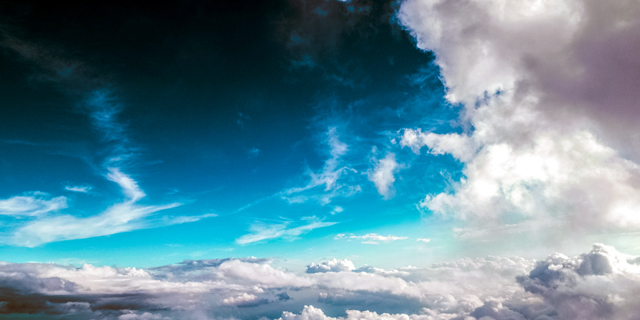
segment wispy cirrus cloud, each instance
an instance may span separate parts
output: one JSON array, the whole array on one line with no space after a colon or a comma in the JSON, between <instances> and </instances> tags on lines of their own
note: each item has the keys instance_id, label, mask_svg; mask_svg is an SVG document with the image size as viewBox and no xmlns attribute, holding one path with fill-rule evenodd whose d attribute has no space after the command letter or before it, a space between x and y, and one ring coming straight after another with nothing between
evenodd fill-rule
<instances>
[{"instance_id":1,"label":"wispy cirrus cloud","mask_svg":"<svg viewBox=\"0 0 640 320\"><path fill-rule=\"evenodd\" d=\"M69 215L60 215L44 217L27 223L16 230L7 242L14 245L32 247L45 243L66 240L90 238L157 226L161 225L143 219L156 212L177 207L182 203L173 203L161 205L154 205L146 206L137 204L138 201L145 197L145 193L140 189L136 181L115 168L111 168L106 178L119 185L125 197L124 201L113 205L97 215L82 218ZM196 219L182 222L190 222L200 220ZM180 220L176 220L172 223L181 223Z\"/></svg>"},{"instance_id":2,"label":"wispy cirrus cloud","mask_svg":"<svg viewBox=\"0 0 640 320\"><path fill-rule=\"evenodd\" d=\"M17 216L37 216L67 208L67 201L66 197L62 196L51 198L48 194L41 192L32 192L20 196L16 196L6 199L0 199L0 215Z\"/></svg>"},{"instance_id":3,"label":"wispy cirrus cloud","mask_svg":"<svg viewBox=\"0 0 640 320\"><path fill-rule=\"evenodd\" d=\"M317 173L308 168L305 173L309 180L305 186L291 188L284 190L279 193L280 197L290 203L301 203L313 199L324 205L330 203L333 198L341 196L348 197L353 195L361 191L361 187L358 185L344 184L339 181L344 175L351 172L358 173L356 170L342 163L341 159L349 150L349 146L339 139L338 128L334 126L329 126L325 134L323 141L328 148L328 153L329 157L325 160L322 169ZM316 191L312 194L307 194L312 191ZM322 190L317 191L320 187Z\"/></svg>"},{"instance_id":4,"label":"wispy cirrus cloud","mask_svg":"<svg viewBox=\"0 0 640 320\"><path fill-rule=\"evenodd\" d=\"M279 223L270 223L257 222L250 226L251 233L242 236L236 240L236 243L243 245L280 238L287 239L294 239L299 236L315 229L331 226L337 224L337 222L325 222L315 217L307 217L302 219L303 224L291 228L292 221L287 221Z\"/></svg>"},{"instance_id":5,"label":"wispy cirrus cloud","mask_svg":"<svg viewBox=\"0 0 640 320\"><path fill-rule=\"evenodd\" d=\"M22 39L11 34L5 29L0 29L0 47L13 53L17 60L35 65L35 72L44 75L38 79L62 84L59 88L78 100L78 110L86 115L92 127L101 138L99 143L103 148L95 157L100 160L96 163L87 158L87 163L101 176L112 182L118 184L124 196L124 200L117 200L105 210L93 216L79 216L68 214L53 214L59 210L67 207L66 197L47 198L46 194L38 192L14 197L0 201L0 214L11 215L33 216L35 219L23 221L1 240L7 244L32 247L50 242L101 236L142 229L196 221L216 215L208 214L180 217L166 217L162 219L151 219L152 214L183 205L178 202L156 205L143 205L138 202L147 196L135 180L124 171L129 171L131 160L135 158L139 151L129 137L128 126L121 118L125 107L117 94L116 86L96 76L85 63L65 58L65 51L59 48L55 49ZM86 193L93 188L87 185L66 185L65 190L75 192Z\"/></svg>"},{"instance_id":6,"label":"wispy cirrus cloud","mask_svg":"<svg viewBox=\"0 0 640 320\"><path fill-rule=\"evenodd\" d=\"M374 233L371 233L359 236L352 234L339 234L334 237L335 240L340 240L344 239L349 240L356 240L360 241L364 244L374 244L376 245L382 243L387 243L396 241L400 240L404 240L409 239L406 237L389 235L385 236Z\"/></svg>"},{"instance_id":7,"label":"wispy cirrus cloud","mask_svg":"<svg viewBox=\"0 0 640 320\"><path fill-rule=\"evenodd\" d=\"M93 188L92 186L88 185L66 185L64 188L65 190L73 192L82 193L89 193Z\"/></svg>"}]
</instances>

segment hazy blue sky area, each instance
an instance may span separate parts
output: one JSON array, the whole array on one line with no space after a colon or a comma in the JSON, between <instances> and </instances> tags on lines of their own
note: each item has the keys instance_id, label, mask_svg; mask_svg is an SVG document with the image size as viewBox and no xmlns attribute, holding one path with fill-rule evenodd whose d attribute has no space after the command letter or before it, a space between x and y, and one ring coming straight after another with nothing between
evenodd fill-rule
<instances>
[{"instance_id":1,"label":"hazy blue sky area","mask_svg":"<svg viewBox=\"0 0 640 320\"><path fill-rule=\"evenodd\" d=\"M381 1L353 0L193 1L141 5L134 2L77 2L3 1L0 6L0 319L108 319L447 320L462 319L503 320L628 319L640 317L640 244L640 90L640 3L634 0L599 1L595 0L415 0Z\"/></svg>"}]
</instances>

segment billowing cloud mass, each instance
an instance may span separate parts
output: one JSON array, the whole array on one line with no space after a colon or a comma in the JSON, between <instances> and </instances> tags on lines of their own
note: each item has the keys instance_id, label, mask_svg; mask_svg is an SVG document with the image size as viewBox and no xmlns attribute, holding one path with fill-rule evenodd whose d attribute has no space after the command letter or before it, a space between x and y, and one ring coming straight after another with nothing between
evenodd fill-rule
<instances>
[{"instance_id":1,"label":"billowing cloud mass","mask_svg":"<svg viewBox=\"0 0 640 320\"><path fill-rule=\"evenodd\" d=\"M462 120L464 133L438 134L411 127L401 132L401 145L409 147L417 154L425 146L433 155L449 154L464 164L463 178L452 185L451 191L428 195L419 205L437 214L471 221L515 224L534 220L542 226L563 226L568 230L632 229L640 226L637 213L640 208L640 169L635 150L639 133L637 120L640 76L636 57L640 55L640 3L636 1L615 1L610 3L588 0L537 1L406 0L398 11L401 22L413 35L421 49L434 52L447 90L447 101L464 106Z\"/></svg>"},{"instance_id":2,"label":"billowing cloud mass","mask_svg":"<svg viewBox=\"0 0 640 320\"><path fill-rule=\"evenodd\" d=\"M334 272L351 271L355 269L355 267L352 261L346 259L340 260L334 258L334 259L317 264L316 263L312 263L309 265L307 267L306 273L315 273L330 272Z\"/></svg>"},{"instance_id":3,"label":"billowing cloud mass","mask_svg":"<svg viewBox=\"0 0 640 320\"><path fill-rule=\"evenodd\" d=\"M272 267L269 260L255 258L203 260L189 260L179 264L148 269L101 267L86 264L78 268L49 264L28 263L24 264L4 263L0 265L0 290L3 294L0 314L21 313L40 314L43 318L63 316L67 319L98 318L109 319L204 319L266 316L271 319L437 319L630 319L639 314L640 268L637 257L623 254L608 246L596 244L590 252L571 258L554 253L545 260L536 262L516 257L467 258L447 263L435 264L428 268L406 268L387 270L365 266L355 270L352 261L335 259L307 266L307 274L299 274Z\"/></svg>"}]
</instances>

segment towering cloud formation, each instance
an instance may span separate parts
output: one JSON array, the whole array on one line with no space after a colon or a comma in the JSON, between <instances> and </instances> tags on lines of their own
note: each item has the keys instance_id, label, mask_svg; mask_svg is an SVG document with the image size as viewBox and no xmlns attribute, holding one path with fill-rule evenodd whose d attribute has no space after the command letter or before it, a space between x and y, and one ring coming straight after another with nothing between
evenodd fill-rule
<instances>
[{"instance_id":1,"label":"towering cloud formation","mask_svg":"<svg viewBox=\"0 0 640 320\"><path fill-rule=\"evenodd\" d=\"M638 165L637 146L640 92L636 89L640 81L638 57L640 53L640 2L623 0L610 2L569 0L555 1L406 0L399 11L400 20L416 39L420 49L433 51L448 91L447 100L464 107L463 120L468 129L462 134L436 134L413 129L403 130L401 145L411 147L417 154L424 145L434 154L449 154L464 163L464 178L453 185L453 192L428 195L420 205L438 214L476 221L516 224L535 220L539 225L568 226L572 229L626 229L640 227L640 219L637 213L640 208L640 169Z\"/></svg>"}]
</instances>

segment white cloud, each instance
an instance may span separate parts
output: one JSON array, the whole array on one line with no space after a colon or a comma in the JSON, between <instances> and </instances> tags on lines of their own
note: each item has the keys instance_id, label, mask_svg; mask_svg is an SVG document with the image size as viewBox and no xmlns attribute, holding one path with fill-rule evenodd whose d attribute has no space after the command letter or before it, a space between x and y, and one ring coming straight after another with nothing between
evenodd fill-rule
<instances>
[{"instance_id":1,"label":"white cloud","mask_svg":"<svg viewBox=\"0 0 640 320\"><path fill-rule=\"evenodd\" d=\"M446 317L434 317L428 314L422 315L418 315L414 314L410 315L404 314L389 314L387 313L379 314L375 312L368 311L348 310L346 317L339 317L337 318L326 316L322 310L311 305L305 305L304 308L300 314L295 314L284 310L282 317L277 320L424 320L449 319Z\"/></svg>"},{"instance_id":2,"label":"white cloud","mask_svg":"<svg viewBox=\"0 0 640 320\"><path fill-rule=\"evenodd\" d=\"M374 233L370 233L363 235L359 236L351 234L348 235L344 234L339 234L334 237L335 240L346 239L351 240L351 239L360 241L365 244L379 244L380 242L387 243L400 240L406 240L408 237L394 236L390 235L384 236Z\"/></svg>"},{"instance_id":3,"label":"white cloud","mask_svg":"<svg viewBox=\"0 0 640 320\"><path fill-rule=\"evenodd\" d=\"M118 184L126 197L125 201L113 205L100 214L81 218L69 215L61 215L43 218L29 222L17 229L10 238L9 242L14 245L33 247L45 243L57 241L86 238L107 235L149 227L150 225L143 219L152 213L176 207L182 204L177 203L155 206L142 206L135 203L146 195L138 186L137 182L115 168L111 168L107 175L108 179Z\"/></svg>"},{"instance_id":4,"label":"white cloud","mask_svg":"<svg viewBox=\"0 0 640 320\"><path fill-rule=\"evenodd\" d=\"M307 266L306 273L314 273L335 272L352 271L356 269L352 261L348 260L349 259L339 260L334 258L334 259L317 264L313 263Z\"/></svg>"},{"instance_id":5,"label":"white cloud","mask_svg":"<svg viewBox=\"0 0 640 320\"><path fill-rule=\"evenodd\" d=\"M333 210L330 212L332 215L343 212L345 210L340 206L335 206Z\"/></svg>"},{"instance_id":6,"label":"white cloud","mask_svg":"<svg viewBox=\"0 0 640 320\"><path fill-rule=\"evenodd\" d=\"M48 195L46 193L38 192L33 192L20 196L16 196L6 199L0 199L0 215L23 216L36 216L56 211L67 208L67 200L65 197L61 196L48 199Z\"/></svg>"},{"instance_id":7,"label":"white cloud","mask_svg":"<svg viewBox=\"0 0 640 320\"><path fill-rule=\"evenodd\" d=\"M414 153L419 154L422 147L425 146L429 148L429 153L436 155L446 154L450 154L457 159L464 161L470 160L474 155L477 148L472 140L468 136L461 134L444 134L424 133L419 129L405 129L401 138L400 145L403 147L407 146L411 148Z\"/></svg>"},{"instance_id":8,"label":"white cloud","mask_svg":"<svg viewBox=\"0 0 640 320\"><path fill-rule=\"evenodd\" d=\"M109 168L109 173L106 175L107 179L118 184L121 188L123 193L127 197L130 202L135 202L140 199L146 196L144 192L140 189L136 181L132 179L128 176L123 173L117 168Z\"/></svg>"},{"instance_id":9,"label":"white cloud","mask_svg":"<svg viewBox=\"0 0 640 320\"><path fill-rule=\"evenodd\" d=\"M527 291L541 296L556 309L561 319L629 319L640 314L640 299L637 294L640 290L640 265L630 262L637 261L637 257L620 253L612 247L599 244L595 244L590 252L573 258L569 258L561 254L553 254L544 261L538 262L533 270L526 276L521 276L517 279Z\"/></svg>"},{"instance_id":10,"label":"white cloud","mask_svg":"<svg viewBox=\"0 0 640 320\"><path fill-rule=\"evenodd\" d=\"M427 243L431 242L431 239L429 238L417 238L416 241L418 242L422 242Z\"/></svg>"},{"instance_id":11,"label":"white cloud","mask_svg":"<svg viewBox=\"0 0 640 320\"><path fill-rule=\"evenodd\" d=\"M394 196L395 191L393 188L393 184L395 181L394 173L398 171L399 167L394 153L389 153L382 159L376 160L375 167L373 171L369 172L369 180L373 182L378 190L379 194L383 195L384 199L388 199Z\"/></svg>"},{"instance_id":12,"label":"white cloud","mask_svg":"<svg viewBox=\"0 0 640 320\"><path fill-rule=\"evenodd\" d=\"M193 312L213 318L218 318L240 308L247 317L259 318L276 310L283 310L282 319L324 319L328 320L383 319L414 320L425 319L629 319L638 314L640 283L640 258L621 253L608 246L598 244L588 253L570 258L561 254L554 254L539 262L515 257L468 258L433 265L427 268L410 267L391 270L385 270L367 266L355 269L349 260L334 260L309 265L316 273L299 274L272 267L267 260L254 258L205 260L191 260L178 264L149 269L121 268L85 264L79 268L33 263L22 264L0 263L0 285L4 290L2 312L20 306L36 314L41 312L72 319L80 309L83 313L79 318L131 319L158 318L180 319L191 318ZM346 316L335 318L327 317L322 309L310 305L319 305L325 310ZM93 314L106 305L110 306L111 314Z\"/></svg>"},{"instance_id":13,"label":"white cloud","mask_svg":"<svg viewBox=\"0 0 640 320\"><path fill-rule=\"evenodd\" d=\"M257 300L257 296L252 294L244 293L240 294L240 295L227 298L223 299L222 303L228 305L235 305L253 302L253 301Z\"/></svg>"},{"instance_id":14,"label":"white cloud","mask_svg":"<svg viewBox=\"0 0 640 320\"><path fill-rule=\"evenodd\" d=\"M453 184L450 192L428 195L420 205L437 214L483 224L518 223L529 221L533 225L554 225L567 231L631 230L640 226L637 212L640 208L640 168L636 154L640 134L637 109L639 75L629 70L638 70L636 58L640 53L638 38L640 34L640 4L636 1L619 1L614 5L602 7L600 2L572 0L553 1L407 0L402 3L399 18L417 40L419 48L433 51L448 91L447 100L464 105L464 112L461 119L466 126L473 129L461 134L437 134L416 129L405 129L400 144L409 147L417 154L423 145L433 154L449 154L464 163L464 178Z\"/></svg>"},{"instance_id":15,"label":"white cloud","mask_svg":"<svg viewBox=\"0 0 640 320\"><path fill-rule=\"evenodd\" d=\"M65 185L65 190L73 192L83 193L87 193L94 187L87 185L67 185L66 187Z\"/></svg>"},{"instance_id":16,"label":"white cloud","mask_svg":"<svg viewBox=\"0 0 640 320\"><path fill-rule=\"evenodd\" d=\"M280 238L293 239L300 235L311 231L315 229L334 225L338 222L324 222L315 217L307 217L302 220L307 223L296 227L289 227L292 221L286 221L282 223L271 224L267 224L259 222L253 224L250 228L251 233L242 236L236 240L236 243L243 245L262 241Z\"/></svg>"}]
</instances>

